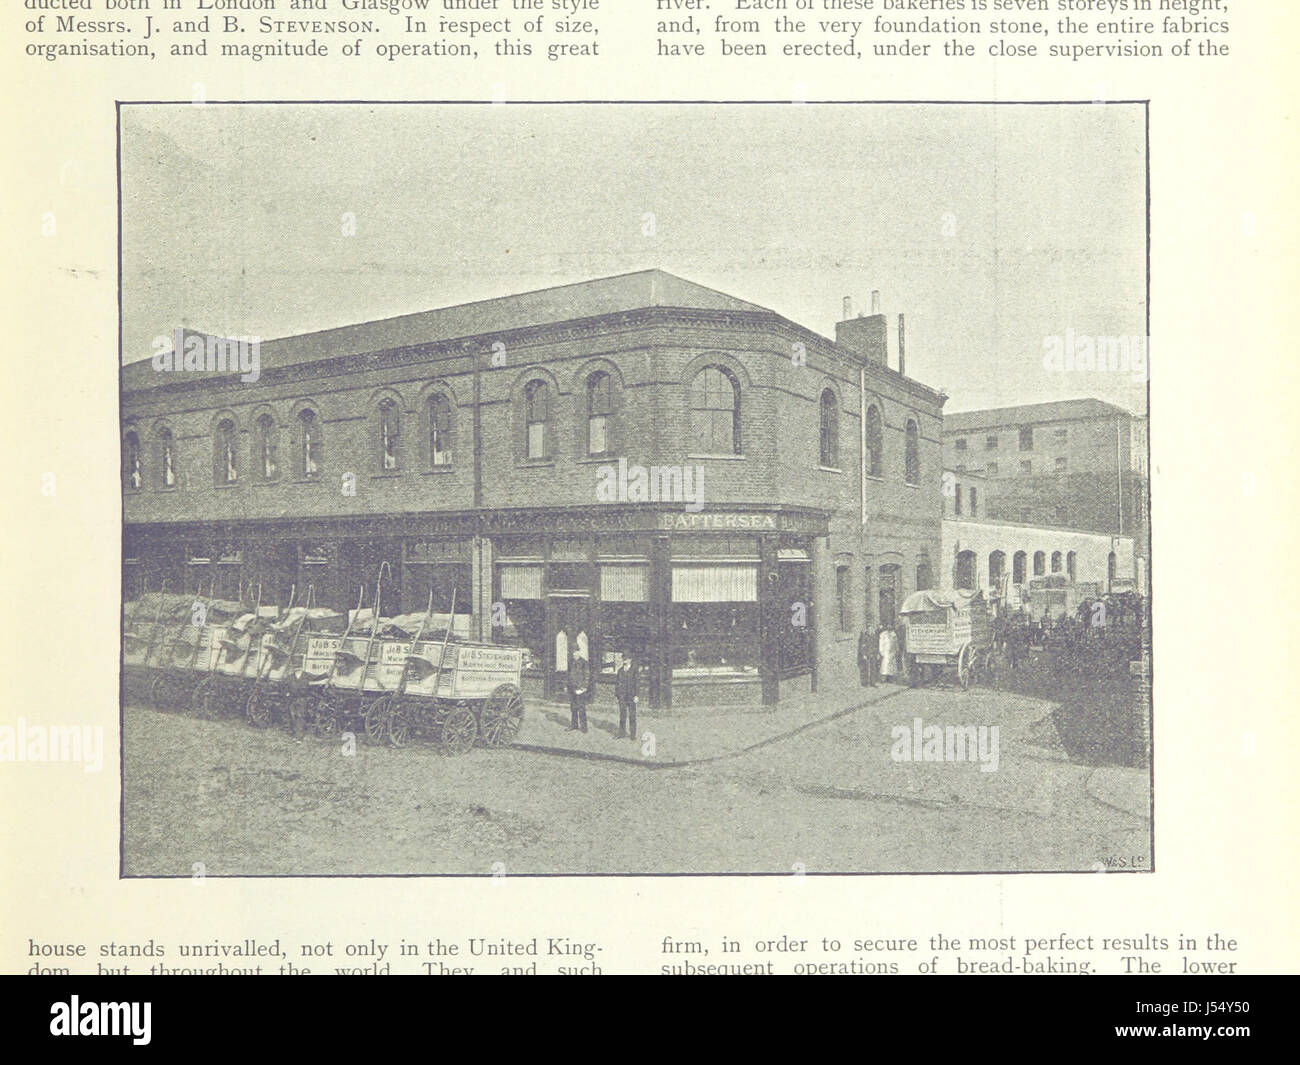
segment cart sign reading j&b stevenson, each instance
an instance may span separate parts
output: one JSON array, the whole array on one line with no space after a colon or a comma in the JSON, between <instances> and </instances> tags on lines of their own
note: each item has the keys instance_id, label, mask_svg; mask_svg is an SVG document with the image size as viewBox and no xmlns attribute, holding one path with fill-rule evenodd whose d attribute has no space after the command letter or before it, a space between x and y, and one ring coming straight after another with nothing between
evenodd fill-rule
<instances>
[{"instance_id":1,"label":"cart sign reading j&b stevenson","mask_svg":"<svg viewBox=\"0 0 1300 1065\"><path fill-rule=\"evenodd\" d=\"M479 645L449 645L442 669L437 669L443 649L441 642L421 642L412 653L418 667L408 679L406 691L410 694L434 696L435 674L439 674L436 695L443 698L484 699L500 684L519 684L522 661L522 649Z\"/></svg>"}]
</instances>

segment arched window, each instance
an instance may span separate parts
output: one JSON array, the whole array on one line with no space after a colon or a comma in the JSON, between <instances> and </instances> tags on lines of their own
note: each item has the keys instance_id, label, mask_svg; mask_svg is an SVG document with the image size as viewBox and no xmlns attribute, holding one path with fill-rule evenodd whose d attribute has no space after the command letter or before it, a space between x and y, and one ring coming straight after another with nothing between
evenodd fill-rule
<instances>
[{"instance_id":1,"label":"arched window","mask_svg":"<svg viewBox=\"0 0 1300 1065\"><path fill-rule=\"evenodd\" d=\"M996 550L990 553L988 562L989 580L990 588L995 592L999 589L1005 571L1005 554L1000 550Z\"/></svg>"},{"instance_id":2,"label":"arched window","mask_svg":"<svg viewBox=\"0 0 1300 1065\"><path fill-rule=\"evenodd\" d=\"M921 481L921 473L919 431L916 421L908 419L905 429L905 482L910 485L919 485Z\"/></svg>"},{"instance_id":3,"label":"arched window","mask_svg":"<svg viewBox=\"0 0 1300 1065\"><path fill-rule=\"evenodd\" d=\"M1013 566L1012 583L1018 585L1022 585L1026 582L1027 555L1025 551L1017 551L1013 557Z\"/></svg>"},{"instance_id":4,"label":"arched window","mask_svg":"<svg viewBox=\"0 0 1300 1065\"><path fill-rule=\"evenodd\" d=\"M270 414L263 414L255 421L255 443L257 475L264 482L274 481L279 475L278 461L277 432L274 419Z\"/></svg>"},{"instance_id":5,"label":"arched window","mask_svg":"<svg viewBox=\"0 0 1300 1065\"><path fill-rule=\"evenodd\" d=\"M217 485L233 485L238 481L237 440L235 422L231 419L225 418L218 423L214 437L214 480Z\"/></svg>"},{"instance_id":6,"label":"arched window","mask_svg":"<svg viewBox=\"0 0 1300 1065\"><path fill-rule=\"evenodd\" d=\"M1077 561L1077 554L1073 551L1069 551L1066 557L1066 571L1069 578L1072 582L1076 579Z\"/></svg>"},{"instance_id":7,"label":"arched window","mask_svg":"<svg viewBox=\"0 0 1300 1065\"><path fill-rule=\"evenodd\" d=\"M315 479L321 476L323 448L323 436L320 420L312 409L304 409L297 416L299 437L297 450L298 474L302 479Z\"/></svg>"},{"instance_id":8,"label":"arched window","mask_svg":"<svg viewBox=\"0 0 1300 1065\"><path fill-rule=\"evenodd\" d=\"M883 434L882 418L879 410L874 404L867 408L866 427L866 463L869 476L878 477L882 476Z\"/></svg>"},{"instance_id":9,"label":"arched window","mask_svg":"<svg viewBox=\"0 0 1300 1065\"><path fill-rule=\"evenodd\" d=\"M701 454L741 454L740 414L740 387L729 372L715 366L706 366L697 373L690 387L691 441L694 452Z\"/></svg>"},{"instance_id":10,"label":"arched window","mask_svg":"<svg viewBox=\"0 0 1300 1065\"><path fill-rule=\"evenodd\" d=\"M1042 551L1037 551L1033 557L1033 573L1036 577L1045 575L1046 567L1046 554Z\"/></svg>"},{"instance_id":11,"label":"arched window","mask_svg":"<svg viewBox=\"0 0 1300 1065\"><path fill-rule=\"evenodd\" d=\"M178 482L177 460L174 437L170 429L164 427L158 431L157 443L158 458L157 462L158 478L158 485L162 488L175 488Z\"/></svg>"},{"instance_id":12,"label":"arched window","mask_svg":"<svg viewBox=\"0 0 1300 1065\"><path fill-rule=\"evenodd\" d=\"M976 554L972 551L967 550L959 552L956 562L956 571L953 585L959 590L973 590L977 587L976 574Z\"/></svg>"},{"instance_id":13,"label":"arched window","mask_svg":"<svg viewBox=\"0 0 1300 1065\"><path fill-rule=\"evenodd\" d=\"M587 380L587 453L594 456L608 454L612 449L610 440L612 427L613 407L612 381L609 374L601 370L590 375Z\"/></svg>"},{"instance_id":14,"label":"arched window","mask_svg":"<svg viewBox=\"0 0 1300 1065\"><path fill-rule=\"evenodd\" d=\"M824 467L837 468L839 459L839 429L838 406L835 393L828 388L822 392L820 400L820 465Z\"/></svg>"},{"instance_id":15,"label":"arched window","mask_svg":"<svg viewBox=\"0 0 1300 1065\"><path fill-rule=\"evenodd\" d=\"M917 564L916 573L916 591L922 591L927 590L933 587L932 568L928 562L921 562Z\"/></svg>"},{"instance_id":16,"label":"arched window","mask_svg":"<svg viewBox=\"0 0 1300 1065\"><path fill-rule=\"evenodd\" d=\"M132 430L126 433L123 440L123 478L124 488L129 491L139 491L143 485L143 471L141 450L139 436L136 431Z\"/></svg>"},{"instance_id":17,"label":"arched window","mask_svg":"<svg viewBox=\"0 0 1300 1065\"><path fill-rule=\"evenodd\" d=\"M395 401L390 398L386 398L380 401L378 412L378 454L380 469L384 471L396 471L399 466L400 421L400 412Z\"/></svg>"},{"instance_id":18,"label":"arched window","mask_svg":"<svg viewBox=\"0 0 1300 1065\"><path fill-rule=\"evenodd\" d=\"M427 412L429 431L429 461L432 466L443 466L450 465L452 461L452 444L451 407L448 398L440 393L433 393L427 401Z\"/></svg>"},{"instance_id":19,"label":"arched window","mask_svg":"<svg viewBox=\"0 0 1300 1065\"><path fill-rule=\"evenodd\" d=\"M1061 551L1054 551L1051 556L1051 571L1053 574L1060 573L1063 567L1063 557Z\"/></svg>"},{"instance_id":20,"label":"arched window","mask_svg":"<svg viewBox=\"0 0 1300 1065\"><path fill-rule=\"evenodd\" d=\"M525 459L547 459L549 450L548 427L550 406L548 385L543 380L532 380L525 386L524 396L526 433L525 438Z\"/></svg>"}]
</instances>

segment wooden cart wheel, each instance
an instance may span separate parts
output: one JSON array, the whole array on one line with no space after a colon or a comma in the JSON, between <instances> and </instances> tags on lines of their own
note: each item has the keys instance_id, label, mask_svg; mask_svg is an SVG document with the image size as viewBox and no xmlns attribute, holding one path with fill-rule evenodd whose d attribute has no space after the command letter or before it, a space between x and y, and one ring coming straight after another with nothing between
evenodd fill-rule
<instances>
[{"instance_id":1,"label":"wooden cart wheel","mask_svg":"<svg viewBox=\"0 0 1300 1065\"><path fill-rule=\"evenodd\" d=\"M957 666L958 680L962 689L967 689L971 683L972 675L975 670L974 650L970 643L963 645L959 653Z\"/></svg>"},{"instance_id":2,"label":"wooden cart wheel","mask_svg":"<svg viewBox=\"0 0 1300 1065\"><path fill-rule=\"evenodd\" d=\"M474 713L464 705L451 707L442 719L438 746L441 753L452 756L464 754L474 746L478 728Z\"/></svg>"},{"instance_id":3,"label":"wooden cart wheel","mask_svg":"<svg viewBox=\"0 0 1300 1065\"><path fill-rule=\"evenodd\" d=\"M517 686L507 683L497 686L483 703L479 713L478 732L480 741L485 747L496 748L508 746L513 740L522 724L524 709L522 694Z\"/></svg>"},{"instance_id":4,"label":"wooden cart wheel","mask_svg":"<svg viewBox=\"0 0 1300 1065\"><path fill-rule=\"evenodd\" d=\"M375 745L380 745L389 734L389 718L392 708L392 699L388 696L382 696L373 702L363 715L364 731L368 743Z\"/></svg>"},{"instance_id":5,"label":"wooden cart wheel","mask_svg":"<svg viewBox=\"0 0 1300 1065\"><path fill-rule=\"evenodd\" d=\"M378 702L390 704L382 719L385 723L388 741L393 748L404 748L410 741L413 729L412 713L401 701L385 697Z\"/></svg>"},{"instance_id":6,"label":"wooden cart wheel","mask_svg":"<svg viewBox=\"0 0 1300 1065\"><path fill-rule=\"evenodd\" d=\"M272 719L272 706L269 694L266 690L260 687L254 687L248 698L245 708L246 717L249 724L253 727L261 729L270 726Z\"/></svg>"}]
</instances>

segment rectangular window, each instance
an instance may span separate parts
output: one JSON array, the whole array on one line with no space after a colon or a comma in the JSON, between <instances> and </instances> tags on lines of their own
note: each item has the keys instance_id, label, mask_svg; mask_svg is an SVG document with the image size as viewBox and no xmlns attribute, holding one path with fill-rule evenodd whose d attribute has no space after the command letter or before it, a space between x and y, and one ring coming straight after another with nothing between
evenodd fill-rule
<instances>
[{"instance_id":1,"label":"rectangular window","mask_svg":"<svg viewBox=\"0 0 1300 1065\"><path fill-rule=\"evenodd\" d=\"M989 462L987 465L987 475L990 477L994 477L998 476L998 464L995 462Z\"/></svg>"},{"instance_id":2,"label":"rectangular window","mask_svg":"<svg viewBox=\"0 0 1300 1065\"><path fill-rule=\"evenodd\" d=\"M1033 426L1024 426L1019 431L1019 450L1024 451L1028 451L1033 450Z\"/></svg>"},{"instance_id":3,"label":"rectangular window","mask_svg":"<svg viewBox=\"0 0 1300 1065\"><path fill-rule=\"evenodd\" d=\"M671 573L671 598L673 602L757 602L757 564L722 564L717 565L673 565Z\"/></svg>"},{"instance_id":4,"label":"rectangular window","mask_svg":"<svg viewBox=\"0 0 1300 1065\"><path fill-rule=\"evenodd\" d=\"M954 498L955 513L957 517L962 515L962 486L957 483Z\"/></svg>"},{"instance_id":5,"label":"rectangular window","mask_svg":"<svg viewBox=\"0 0 1300 1065\"><path fill-rule=\"evenodd\" d=\"M499 569L501 593L501 599L525 599L529 600L542 598L542 567L534 565L501 565Z\"/></svg>"},{"instance_id":6,"label":"rectangular window","mask_svg":"<svg viewBox=\"0 0 1300 1065\"><path fill-rule=\"evenodd\" d=\"M1069 434L1068 432L1068 428L1059 428L1054 431L1054 438L1057 443L1067 443Z\"/></svg>"},{"instance_id":7,"label":"rectangular window","mask_svg":"<svg viewBox=\"0 0 1300 1065\"><path fill-rule=\"evenodd\" d=\"M1020 463L1020 473L1023 475L1032 475L1032 462L1029 460L1022 460Z\"/></svg>"},{"instance_id":8,"label":"rectangular window","mask_svg":"<svg viewBox=\"0 0 1300 1065\"><path fill-rule=\"evenodd\" d=\"M986 450L996 450L998 447L998 437L995 435L986 436Z\"/></svg>"},{"instance_id":9,"label":"rectangular window","mask_svg":"<svg viewBox=\"0 0 1300 1065\"><path fill-rule=\"evenodd\" d=\"M973 485L970 489L970 517L978 517L978 501L977 490Z\"/></svg>"},{"instance_id":10,"label":"rectangular window","mask_svg":"<svg viewBox=\"0 0 1300 1065\"><path fill-rule=\"evenodd\" d=\"M838 628L841 633L847 633L851 629L850 606L850 572L848 566L837 566L836 571L836 595Z\"/></svg>"},{"instance_id":11,"label":"rectangular window","mask_svg":"<svg viewBox=\"0 0 1300 1065\"><path fill-rule=\"evenodd\" d=\"M603 603L614 602L648 602L649 568L643 564L611 564L601 563L599 568L600 572L600 598Z\"/></svg>"},{"instance_id":12,"label":"rectangular window","mask_svg":"<svg viewBox=\"0 0 1300 1065\"><path fill-rule=\"evenodd\" d=\"M956 450L965 452L967 449L967 440L964 438L959 438L956 442Z\"/></svg>"},{"instance_id":13,"label":"rectangular window","mask_svg":"<svg viewBox=\"0 0 1300 1065\"><path fill-rule=\"evenodd\" d=\"M1066 457L1056 457L1054 464L1055 472L1065 472L1067 469L1067 461Z\"/></svg>"}]
</instances>

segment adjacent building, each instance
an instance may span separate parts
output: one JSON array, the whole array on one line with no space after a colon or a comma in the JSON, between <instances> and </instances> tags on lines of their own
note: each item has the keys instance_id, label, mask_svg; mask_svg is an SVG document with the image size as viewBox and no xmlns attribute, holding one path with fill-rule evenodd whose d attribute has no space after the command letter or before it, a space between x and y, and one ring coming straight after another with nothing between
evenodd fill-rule
<instances>
[{"instance_id":1,"label":"adjacent building","mask_svg":"<svg viewBox=\"0 0 1300 1065\"><path fill-rule=\"evenodd\" d=\"M942 395L891 367L883 315L844 316L833 341L763 308L655 269L263 342L256 379L212 366L163 372L148 358L123 367L124 595L161 587L286 603L291 593L342 609L378 602L383 614L453 608L465 636L525 647L529 685L558 694L573 655L583 650L606 680L623 654L637 657L650 706L721 701L771 702L855 675L856 637L863 629L891 619L906 593L932 584L941 553ZM186 332L181 347L221 351L221 340Z\"/></svg>"},{"instance_id":2,"label":"adjacent building","mask_svg":"<svg viewBox=\"0 0 1300 1065\"><path fill-rule=\"evenodd\" d=\"M1097 399L1080 399L948 414L944 418L944 464L956 480L985 485L984 520L1005 525L1096 534L1115 540L1116 575L1133 580L1141 591L1146 588L1149 553L1147 419Z\"/></svg>"}]
</instances>

